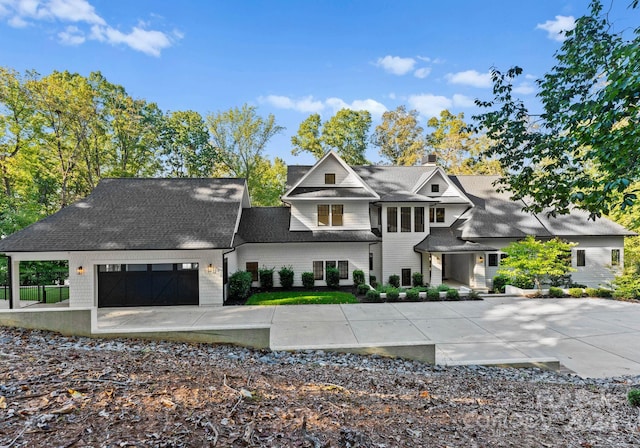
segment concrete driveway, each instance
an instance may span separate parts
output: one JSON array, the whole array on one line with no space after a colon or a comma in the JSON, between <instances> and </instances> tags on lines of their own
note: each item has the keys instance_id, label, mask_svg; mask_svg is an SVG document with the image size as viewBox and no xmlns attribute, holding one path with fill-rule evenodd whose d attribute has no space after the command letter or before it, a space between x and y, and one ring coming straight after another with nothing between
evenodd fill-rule
<instances>
[{"instance_id":1,"label":"concrete driveway","mask_svg":"<svg viewBox=\"0 0 640 448\"><path fill-rule=\"evenodd\" d=\"M455 302L280 306L274 307L174 308L170 310L143 308L138 315L137 309L126 309L126 318L117 310L101 309L98 315L98 327L101 331L124 332L145 326L169 330L173 324L183 330L248 325L263 324L271 326L270 347L274 350L318 349L354 345L381 345L395 343L436 343L436 363L446 365L474 362L484 364L499 360L534 358L556 358L562 365L583 377L607 377L625 375L640 375L640 305L603 299L531 299L511 297L491 297L481 301Z\"/></svg>"}]
</instances>

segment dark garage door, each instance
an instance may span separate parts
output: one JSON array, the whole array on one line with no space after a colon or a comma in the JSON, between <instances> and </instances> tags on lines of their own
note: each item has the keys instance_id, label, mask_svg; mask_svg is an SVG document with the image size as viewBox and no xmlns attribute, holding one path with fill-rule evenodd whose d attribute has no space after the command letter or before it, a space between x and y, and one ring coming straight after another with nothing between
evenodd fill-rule
<instances>
[{"instance_id":1,"label":"dark garage door","mask_svg":"<svg viewBox=\"0 0 640 448\"><path fill-rule=\"evenodd\" d=\"M98 307L155 306L184 305L199 305L198 276L198 263L181 263L179 264L121 264L102 265L98 266Z\"/></svg>"}]
</instances>

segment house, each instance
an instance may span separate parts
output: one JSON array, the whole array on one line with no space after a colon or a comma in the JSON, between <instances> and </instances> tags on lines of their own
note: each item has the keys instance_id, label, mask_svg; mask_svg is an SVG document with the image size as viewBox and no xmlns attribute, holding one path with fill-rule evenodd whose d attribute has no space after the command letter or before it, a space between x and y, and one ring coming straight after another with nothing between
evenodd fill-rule
<instances>
[{"instance_id":1,"label":"house","mask_svg":"<svg viewBox=\"0 0 640 448\"><path fill-rule=\"evenodd\" d=\"M422 166L349 166L334 152L329 152L313 166L290 166L283 207L251 207L244 179L104 179L90 196L0 241L0 251L10 256L12 291L19 291L19 261L34 260L69 260L70 272L70 307L95 307L165 305L223 305L229 274L241 269L253 273L254 286L258 286L258 268L291 266L295 273L294 286L302 286L301 273L313 272L317 285L325 285L327 266L339 269L341 285L352 285L353 270L360 270L384 283L392 275L399 275L402 286L410 286L412 274L419 271L432 286L449 281L480 289L489 288L499 266L503 247L530 234L543 239L557 236L579 244L572 249L573 281L591 286L602 285L623 267L623 237L634 234L605 218L589 222L587 214L579 211L555 218L522 212L523 202L512 202L506 194L495 191L493 176L449 176L432 162Z\"/></svg>"}]
</instances>

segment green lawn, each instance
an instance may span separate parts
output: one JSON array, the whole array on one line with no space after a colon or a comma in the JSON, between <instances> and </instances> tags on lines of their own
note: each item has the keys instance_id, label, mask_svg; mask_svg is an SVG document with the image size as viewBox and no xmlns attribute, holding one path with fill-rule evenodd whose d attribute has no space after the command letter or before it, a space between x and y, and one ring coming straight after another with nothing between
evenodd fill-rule
<instances>
[{"instance_id":1,"label":"green lawn","mask_svg":"<svg viewBox=\"0 0 640 448\"><path fill-rule=\"evenodd\" d=\"M321 292L307 291L285 291L283 292L271 292L254 294L247 300L246 305L285 305L308 304L332 304L355 303L359 303L353 294L335 291L325 291Z\"/></svg>"}]
</instances>

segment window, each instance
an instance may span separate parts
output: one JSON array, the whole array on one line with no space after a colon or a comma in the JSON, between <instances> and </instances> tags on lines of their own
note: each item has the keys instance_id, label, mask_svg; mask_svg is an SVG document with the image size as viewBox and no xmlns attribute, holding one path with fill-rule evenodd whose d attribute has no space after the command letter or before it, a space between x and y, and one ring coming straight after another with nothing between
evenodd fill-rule
<instances>
[{"instance_id":1,"label":"window","mask_svg":"<svg viewBox=\"0 0 640 448\"><path fill-rule=\"evenodd\" d=\"M152 264L151 267L153 272L160 271L173 271L173 264Z\"/></svg>"},{"instance_id":2,"label":"window","mask_svg":"<svg viewBox=\"0 0 640 448\"><path fill-rule=\"evenodd\" d=\"M432 184L431 187L431 192L434 193L438 193L440 191L439 186L439 184Z\"/></svg>"},{"instance_id":3,"label":"window","mask_svg":"<svg viewBox=\"0 0 640 448\"><path fill-rule=\"evenodd\" d=\"M404 286L411 286L411 269L406 268L408 269L401 269L401 285Z\"/></svg>"},{"instance_id":4,"label":"window","mask_svg":"<svg viewBox=\"0 0 640 448\"><path fill-rule=\"evenodd\" d=\"M106 265L99 265L99 272L121 272L122 270L122 265L120 264L108 264Z\"/></svg>"},{"instance_id":5,"label":"window","mask_svg":"<svg viewBox=\"0 0 640 448\"><path fill-rule=\"evenodd\" d=\"M320 204L317 206L318 216L318 226L343 226L343 204L336 204L330 205L324 204Z\"/></svg>"},{"instance_id":6,"label":"window","mask_svg":"<svg viewBox=\"0 0 640 448\"><path fill-rule=\"evenodd\" d=\"M612 249L611 252L611 265L614 266L619 266L620 264L620 249Z\"/></svg>"},{"instance_id":7,"label":"window","mask_svg":"<svg viewBox=\"0 0 640 448\"><path fill-rule=\"evenodd\" d=\"M335 184L335 173L325 173L325 184Z\"/></svg>"},{"instance_id":8,"label":"window","mask_svg":"<svg viewBox=\"0 0 640 448\"><path fill-rule=\"evenodd\" d=\"M498 254L496 253L492 253L488 254L488 266L493 267L497 267L498 265Z\"/></svg>"},{"instance_id":9,"label":"window","mask_svg":"<svg viewBox=\"0 0 640 448\"><path fill-rule=\"evenodd\" d=\"M130 272L144 272L148 271L147 264L129 264L127 265L126 266L126 270Z\"/></svg>"},{"instance_id":10,"label":"window","mask_svg":"<svg viewBox=\"0 0 640 448\"><path fill-rule=\"evenodd\" d=\"M332 226L342 226L343 224L343 205L339 204L335 204L331 206L331 210Z\"/></svg>"},{"instance_id":11,"label":"window","mask_svg":"<svg viewBox=\"0 0 640 448\"><path fill-rule=\"evenodd\" d=\"M430 208L429 213L430 222L436 222L441 223L445 222L445 209L443 208Z\"/></svg>"},{"instance_id":12,"label":"window","mask_svg":"<svg viewBox=\"0 0 640 448\"><path fill-rule=\"evenodd\" d=\"M411 232L411 207L401 207L401 232Z\"/></svg>"},{"instance_id":13,"label":"window","mask_svg":"<svg viewBox=\"0 0 640 448\"><path fill-rule=\"evenodd\" d=\"M324 262L322 261L313 261L313 267L314 279L317 280L323 280L324 278Z\"/></svg>"},{"instance_id":14,"label":"window","mask_svg":"<svg viewBox=\"0 0 640 448\"><path fill-rule=\"evenodd\" d=\"M373 253L370 252L369 255L369 269L371 272L374 268Z\"/></svg>"},{"instance_id":15,"label":"window","mask_svg":"<svg viewBox=\"0 0 640 448\"><path fill-rule=\"evenodd\" d=\"M337 265L336 261L326 261L326 267L327 269L332 268L336 268L337 266Z\"/></svg>"},{"instance_id":16,"label":"window","mask_svg":"<svg viewBox=\"0 0 640 448\"><path fill-rule=\"evenodd\" d=\"M247 262L246 265L246 271L251 273L252 275L252 280L253 282L258 281L258 262Z\"/></svg>"},{"instance_id":17,"label":"window","mask_svg":"<svg viewBox=\"0 0 640 448\"><path fill-rule=\"evenodd\" d=\"M388 207L387 210L387 232L397 232L397 207Z\"/></svg>"},{"instance_id":18,"label":"window","mask_svg":"<svg viewBox=\"0 0 640 448\"><path fill-rule=\"evenodd\" d=\"M585 250L577 250L576 253L576 259L577 257L576 265L580 267L584 267L586 264Z\"/></svg>"},{"instance_id":19,"label":"window","mask_svg":"<svg viewBox=\"0 0 640 448\"><path fill-rule=\"evenodd\" d=\"M317 206L318 216L318 226L328 226L330 221L329 220L329 205L323 205L321 204Z\"/></svg>"},{"instance_id":20,"label":"window","mask_svg":"<svg viewBox=\"0 0 640 448\"><path fill-rule=\"evenodd\" d=\"M417 232L424 232L424 207L415 207L414 210L414 231Z\"/></svg>"},{"instance_id":21,"label":"window","mask_svg":"<svg viewBox=\"0 0 640 448\"><path fill-rule=\"evenodd\" d=\"M348 261L338 261L339 279L348 279L348 271L349 273Z\"/></svg>"},{"instance_id":22,"label":"window","mask_svg":"<svg viewBox=\"0 0 640 448\"><path fill-rule=\"evenodd\" d=\"M182 263L177 265L178 270L197 270L199 266L198 263Z\"/></svg>"}]
</instances>

